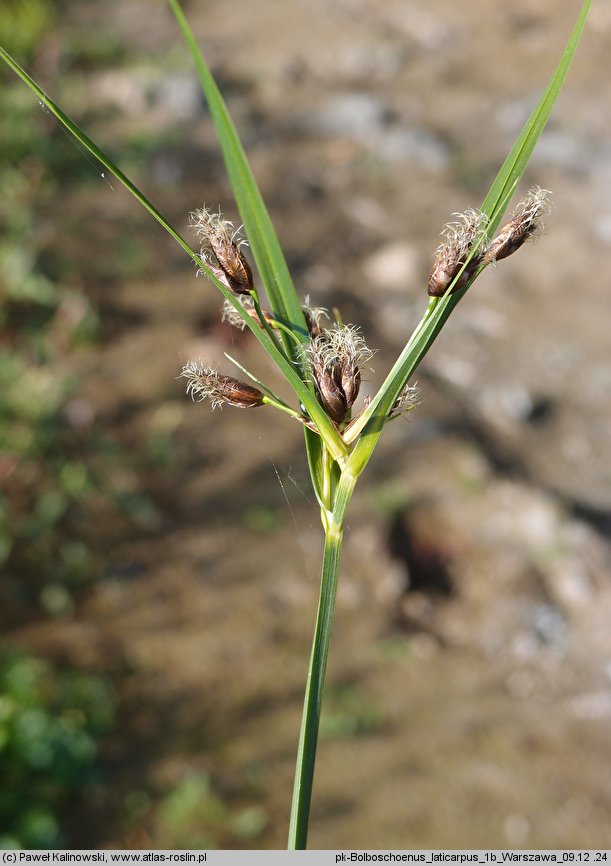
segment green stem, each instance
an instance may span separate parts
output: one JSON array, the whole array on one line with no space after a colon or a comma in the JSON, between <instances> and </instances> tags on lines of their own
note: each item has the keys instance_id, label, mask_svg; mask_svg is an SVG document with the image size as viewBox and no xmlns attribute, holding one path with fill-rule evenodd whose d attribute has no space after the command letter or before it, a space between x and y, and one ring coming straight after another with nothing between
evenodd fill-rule
<instances>
[{"instance_id":1,"label":"green stem","mask_svg":"<svg viewBox=\"0 0 611 866\"><path fill-rule=\"evenodd\" d=\"M298 421L303 422L306 420L305 416L296 411L282 401L272 396L264 395L263 398L263 403L274 407L287 414Z\"/></svg>"},{"instance_id":2,"label":"green stem","mask_svg":"<svg viewBox=\"0 0 611 866\"><path fill-rule=\"evenodd\" d=\"M290 850L306 848L320 717L336 592L342 541L342 528L328 521L326 530L319 603L306 688L298 751L291 812L288 846Z\"/></svg>"},{"instance_id":3,"label":"green stem","mask_svg":"<svg viewBox=\"0 0 611 866\"><path fill-rule=\"evenodd\" d=\"M284 356L288 363L291 363L284 350L273 331L270 327L261 308L258 292L253 288L250 293L253 300L254 306L261 325L277 348L282 354Z\"/></svg>"},{"instance_id":4,"label":"green stem","mask_svg":"<svg viewBox=\"0 0 611 866\"><path fill-rule=\"evenodd\" d=\"M272 327L282 331L284 333L289 337L298 348L302 346L303 342L297 335L297 334L277 319L273 318L271 322Z\"/></svg>"},{"instance_id":5,"label":"green stem","mask_svg":"<svg viewBox=\"0 0 611 866\"><path fill-rule=\"evenodd\" d=\"M333 512L327 512L323 521L325 528L325 540L319 602L307 681L300 734L290 820L288 850L306 849L320 717L339 570L345 513L357 479L344 471L337 488Z\"/></svg>"}]
</instances>

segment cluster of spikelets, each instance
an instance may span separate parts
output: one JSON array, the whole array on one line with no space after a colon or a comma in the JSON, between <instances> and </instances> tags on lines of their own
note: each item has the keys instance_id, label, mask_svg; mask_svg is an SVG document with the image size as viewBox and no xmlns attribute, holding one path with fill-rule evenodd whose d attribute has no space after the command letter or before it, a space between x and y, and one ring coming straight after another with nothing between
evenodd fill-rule
<instances>
[{"instance_id":1,"label":"cluster of spikelets","mask_svg":"<svg viewBox=\"0 0 611 866\"><path fill-rule=\"evenodd\" d=\"M493 239L489 239L487 218L481 211L469 209L444 228L428 281L428 295L438 297L458 291L469 285L484 268L516 252L527 240L540 232L542 215L549 210L549 191L534 186L513 213L511 218ZM361 368L372 356L358 327L337 322L328 327L322 326L330 319L326 309L310 306L307 297L303 309L310 340L301 350L300 365L311 376L319 403L341 431L351 421L351 411L360 390ZM222 215L203 208L191 214L192 225L202 245L200 256L203 265L233 294L239 297L243 311L270 334L283 326L272 314L262 309L254 286L252 270L243 252L246 243L232 223L224 219ZM181 375L187 379L187 391L194 400L209 399L213 408L226 404L242 408L248 408L271 404L288 412L310 427L311 423L307 417L291 409L257 380L265 391L229 376L223 375L199 361L185 364ZM390 412L389 418L407 414L416 404L418 393L416 386L406 386ZM240 329L245 327L244 319L230 302L226 301L223 310L223 320Z\"/></svg>"},{"instance_id":2,"label":"cluster of spikelets","mask_svg":"<svg viewBox=\"0 0 611 866\"><path fill-rule=\"evenodd\" d=\"M519 203L510 220L492 240L488 240L488 221L486 215L476 209L468 209L464 214L456 214L457 220L446 225L442 233L443 241L438 247L428 282L428 295L441 298L449 288L452 293L466 287L483 268L513 254L529 239L537 235L542 227L542 217L549 209L549 191L536 186L531 189L525 199Z\"/></svg>"},{"instance_id":3,"label":"cluster of spikelets","mask_svg":"<svg viewBox=\"0 0 611 866\"><path fill-rule=\"evenodd\" d=\"M350 412L359 392L361 381L361 367L372 355L357 327L337 322L324 328L330 317L324 308L311 306L307 299L302 308L310 340L302 347L299 363L311 376L319 402L331 419L339 426L350 420ZM191 223L202 245L200 257L205 266L226 288L239 297L242 308L257 324L273 333L283 325L273 315L260 307L253 282L252 271L243 251L245 242L232 224L220 215L203 208L191 214ZM209 399L213 407L226 404L246 408L270 404L284 409L288 408L267 389L263 391L232 377L219 374L217 370L198 361L191 361L183 368L182 376L187 379L187 391L194 400ZM240 329L245 327L245 320L230 302L226 301L223 310L223 320ZM310 419L295 412L295 416L308 425ZM404 398L401 411L407 411L407 402Z\"/></svg>"}]
</instances>

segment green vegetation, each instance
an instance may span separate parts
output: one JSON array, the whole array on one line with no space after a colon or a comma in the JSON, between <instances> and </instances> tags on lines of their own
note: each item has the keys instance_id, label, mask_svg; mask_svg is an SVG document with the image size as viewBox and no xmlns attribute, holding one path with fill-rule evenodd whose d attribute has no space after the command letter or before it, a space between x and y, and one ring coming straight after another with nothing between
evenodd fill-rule
<instances>
[{"instance_id":1,"label":"green vegetation","mask_svg":"<svg viewBox=\"0 0 611 866\"><path fill-rule=\"evenodd\" d=\"M48 663L23 655L6 652L0 663L0 763L2 767L2 786L0 790L0 848L51 848L60 846L66 841L61 831L62 814L78 794L97 781L96 763L98 738L112 727L114 713L112 694L105 680L98 676L56 670Z\"/></svg>"},{"instance_id":2,"label":"green vegetation","mask_svg":"<svg viewBox=\"0 0 611 866\"><path fill-rule=\"evenodd\" d=\"M383 727L384 720L380 708L372 704L369 697L360 691L357 687L350 685L337 686L329 685L325 697L325 706L321 716L320 731L321 738L350 738L375 733Z\"/></svg>"},{"instance_id":3,"label":"green vegetation","mask_svg":"<svg viewBox=\"0 0 611 866\"><path fill-rule=\"evenodd\" d=\"M202 849L227 848L251 844L261 835L267 824L266 811L260 806L251 806L240 809L230 809L218 791L214 790L211 780L206 774L194 772L189 774L164 797L159 806L156 814L154 843L157 847L165 849L184 848Z\"/></svg>"},{"instance_id":4,"label":"green vegetation","mask_svg":"<svg viewBox=\"0 0 611 866\"><path fill-rule=\"evenodd\" d=\"M83 292L78 267L64 258L55 234L45 222L45 207L59 195L66 176L81 187L91 179L91 167L44 111L32 111L32 98L16 81L6 78L0 91L0 268L0 616L3 628L45 617L71 617L82 591L98 577L100 570L95 551L81 532L82 518L100 496L109 499L111 494L100 467L121 463L122 451L91 440L91 420L79 393L79 383L71 370L74 354L96 343L99 321L94 302ZM105 677L62 668L5 647L0 647L0 847L51 848L67 844L66 817L76 798L99 780L98 742L113 727L113 695ZM45 0L23 3L10 0L0 6L0 33L10 33L12 48L26 59L32 58L57 16L56 4ZM95 445L101 446L97 469L90 455ZM82 63L88 46L79 46ZM76 67L76 50L67 65Z\"/></svg>"},{"instance_id":5,"label":"green vegetation","mask_svg":"<svg viewBox=\"0 0 611 866\"><path fill-rule=\"evenodd\" d=\"M53 612L61 612L70 602L61 589L82 587L94 573L88 550L70 524L70 510L83 508L97 487L85 462L77 456L79 435L65 410L78 385L66 371L65 359L81 346L90 344L97 332L97 316L91 303L75 286L56 278L48 239L42 238L36 229L36 211L47 198L57 194L56 182L44 168L45 155L36 154L41 118L32 119L31 104L20 103L21 90L13 85L2 90L0 111L12 120L0 143L0 156L11 166L0 175L0 314L3 336L0 346L0 444L3 483L0 498L0 559L5 577L0 588L0 598L6 605L39 602Z\"/></svg>"}]
</instances>

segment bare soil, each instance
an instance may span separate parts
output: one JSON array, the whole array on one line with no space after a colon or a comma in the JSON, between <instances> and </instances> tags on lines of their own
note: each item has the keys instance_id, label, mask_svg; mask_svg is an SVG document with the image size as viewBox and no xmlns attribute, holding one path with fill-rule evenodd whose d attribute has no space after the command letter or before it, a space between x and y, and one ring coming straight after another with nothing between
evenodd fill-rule
<instances>
[{"instance_id":1,"label":"bare soil","mask_svg":"<svg viewBox=\"0 0 611 866\"><path fill-rule=\"evenodd\" d=\"M598 4L553 119L523 183L552 189L555 205L542 238L482 277L460 306L417 376L423 402L409 417L388 427L350 513L329 672L329 704L319 754L311 833L314 848L611 848L611 582L611 432L609 337L611 131L605 111L611 15ZM68 619L35 621L9 634L12 641L53 657L109 673L116 683L120 723L103 748L103 784L77 811L71 832L74 847L164 845L158 804L193 771L205 773L232 815L255 806L264 819L255 837L242 839L230 822L211 832L218 846L284 847L303 688L316 602L321 538L296 423L269 410L213 412L188 402L176 377L184 361L199 356L232 371L225 350L282 390L251 340L219 324L219 297L118 187L101 180L95 194L67 193L56 209L69 208L80 222L67 246L77 258L94 252L108 275L83 286L100 304L105 339L74 362L97 428L117 438L133 457L128 482L151 498L155 508L141 524L116 522L102 510L83 531L104 558L104 575ZM511 4L353 0L211 1L186 8L225 92L302 294L361 325L375 354L362 392L373 392L424 310L426 277L439 232L452 213L478 204L558 59L579 4L521 0ZM162 2L76 3L50 41L97 26L109 27L129 48L130 64L83 75L81 94L64 94L69 114L87 102L94 137L120 155L134 135L168 135L133 171L158 206L185 231L188 211L207 203L236 216L211 126L174 23ZM143 265L129 282L120 278L119 237L146 243ZM173 438L172 465L155 469L143 457L154 433ZM62 77L49 60L48 91L61 97ZM126 805L144 791L146 806L135 818Z\"/></svg>"}]
</instances>

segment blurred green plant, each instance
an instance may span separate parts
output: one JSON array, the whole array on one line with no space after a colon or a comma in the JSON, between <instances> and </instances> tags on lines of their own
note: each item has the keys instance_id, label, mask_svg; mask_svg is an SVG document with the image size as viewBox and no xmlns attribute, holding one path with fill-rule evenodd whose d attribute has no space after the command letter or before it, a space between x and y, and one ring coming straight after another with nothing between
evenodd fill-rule
<instances>
[{"instance_id":1,"label":"blurred green plant","mask_svg":"<svg viewBox=\"0 0 611 866\"><path fill-rule=\"evenodd\" d=\"M54 848L65 843L61 825L64 814L76 795L83 792L99 778L96 763L99 738L111 729L114 719L114 705L111 691L105 679L96 675L59 671L46 662L25 655L0 651L0 761L2 781L0 788L0 848Z\"/></svg>"},{"instance_id":2,"label":"blurred green plant","mask_svg":"<svg viewBox=\"0 0 611 866\"><path fill-rule=\"evenodd\" d=\"M321 716L320 729L320 736L324 739L345 739L375 733L383 727L384 717L380 708L371 702L370 696L356 686L349 684L329 686L326 693L325 706Z\"/></svg>"},{"instance_id":3,"label":"blurred green plant","mask_svg":"<svg viewBox=\"0 0 611 866\"><path fill-rule=\"evenodd\" d=\"M57 129L41 135L49 119L47 115L33 115L21 88L7 82L0 91L0 162L3 167L0 177L0 464L0 563L4 577L0 587L0 597L6 615L13 605L37 601L54 614L68 611L72 602L65 588L81 585L91 575L92 565L86 546L67 529L69 510L85 502L95 487L82 460L65 458L67 442L75 434L66 418L65 407L75 391L76 381L66 372L65 358L81 345L90 343L97 333L97 317L93 306L77 289L60 281L49 269L52 236L35 228L43 202L56 195L58 181L72 163L83 165L60 134L62 146L57 147ZM25 56L31 56L57 15L55 4L42 0L24 4L11 0L0 7L0 31L9 33ZM46 169L51 163L58 173Z\"/></svg>"},{"instance_id":4,"label":"blurred green plant","mask_svg":"<svg viewBox=\"0 0 611 866\"><path fill-rule=\"evenodd\" d=\"M53 224L46 217L46 205L57 197L66 176L79 192L99 183L99 176L45 110L31 112L31 99L20 84L3 76L0 94L0 413L0 622L4 627L24 618L72 615L80 592L102 573L96 546L82 532L86 512L122 513L132 522L149 526L154 517L152 501L137 489L133 471L122 473L128 453L108 435L97 436L88 403L80 397L74 358L100 338L99 317L94 301L83 291L86 257L77 263L65 252L70 222L82 224L78 207L66 209L64 220ZM0 649L0 847L50 848L67 844L66 812L75 795L96 780L97 738L113 725L112 695L106 680L96 676L57 670L48 663ZM8 0L0 4L0 34L10 34L12 45L23 57L34 60L43 52L59 11L53 0ZM123 54L117 39L96 31L83 41L66 39L58 59L66 84L78 88L79 68L116 62ZM173 436L183 411L181 405L161 419L148 463L172 461ZM119 269L135 268L145 253L141 247L125 243L118 253Z\"/></svg>"},{"instance_id":5,"label":"blurred green plant","mask_svg":"<svg viewBox=\"0 0 611 866\"><path fill-rule=\"evenodd\" d=\"M56 4L50 0L28 0L27 4L20 0L5 0L0 7L0 33L10 33L14 50L30 60L36 46L40 44L41 37L52 27L56 16L55 8Z\"/></svg>"},{"instance_id":6,"label":"blurred green plant","mask_svg":"<svg viewBox=\"0 0 611 866\"><path fill-rule=\"evenodd\" d=\"M0 177L0 226L4 232L0 244L0 320L2 327L0 346L0 475L3 484L0 496L0 560L5 576L0 591L4 602L35 599L45 584L81 585L91 574L91 565L85 546L66 532L69 510L86 502L96 488L83 460L66 458L68 440L75 440L75 433L66 416L65 407L75 391L75 381L65 371L64 359L80 345L92 341L98 322L93 307L79 292L48 277L40 264L45 242L33 232L35 194L42 195L42 183L26 182L27 170L33 166L23 154L15 169L5 170Z\"/></svg>"},{"instance_id":7,"label":"blurred green plant","mask_svg":"<svg viewBox=\"0 0 611 866\"><path fill-rule=\"evenodd\" d=\"M155 847L166 849L184 848L199 849L232 848L252 842L263 833L267 824L267 815L262 806L249 806L242 808L231 807L215 789L208 775L200 772L191 772L165 795L156 810L153 840Z\"/></svg>"},{"instance_id":8,"label":"blurred green plant","mask_svg":"<svg viewBox=\"0 0 611 866\"><path fill-rule=\"evenodd\" d=\"M0 91L0 165L0 420L0 566L4 575L0 587L0 601L5 617L42 609L53 616L72 613L75 592L90 583L99 574L99 563L81 534L82 516L101 499L110 510L122 512L130 521L150 525L155 509L144 493L116 482L116 470L126 459L125 449L92 434L90 410L81 397L72 359L80 349L92 346L99 336L99 316L93 301L82 289L82 266L63 256L62 225L52 226L44 220L45 203L57 196L63 176L69 174L78 187L100 177L67 140L47 112L32 114L31 102L20 85L10 81ZM7 22L27 57L42 36L24 9L29 4L11 3L0 8L0 22ZM134 255L140 262L144 253L137 245L125 245L119 252L118 264L126 270L134 267ZM149 460L171 460L175 422ZM54 4L34 4L47 10L42 23L54 20ZM67 222L78 217L66 209Z\"/></svg>"}]
</instances>

